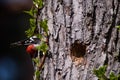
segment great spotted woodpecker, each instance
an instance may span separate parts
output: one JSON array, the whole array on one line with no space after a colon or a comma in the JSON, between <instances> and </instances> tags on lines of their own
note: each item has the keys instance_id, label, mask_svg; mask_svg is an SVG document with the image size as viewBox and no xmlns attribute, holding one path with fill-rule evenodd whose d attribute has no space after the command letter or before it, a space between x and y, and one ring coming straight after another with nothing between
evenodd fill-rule
<instances>
[{"instance_id":1,"label":"great spotted woodpecker","mask_svg":"<svg viewBox=\"0 0 120 80\"><path fill-rule=\"evenodd\" d=\"M32 36L32 37L22 40L15 42L9 45L14 46L25 46L26 47L26 51L29 55L30 54L31 57L34 57L35 56L35 52L36 54L38 50L37 49L37 48L39 45L41 41L39 40L41 39L36 37L38 36Z\"/></svg>"},{"instance_id":2,"label":"great spotted woodpecker","mask_svg":"<svg viewBox=\"0 0 120 80\"><path fill-rule=\"evenodd\" d=\"M40 38L37 38L37 36L32 36L32 37L22 40L9 44L12 46L26 46L26 52L32 57L30 58L34 58L39 55L36 53L38 52L38 48L37 48L41 43L41 42ZM39 56L40 54L40 63L38 67L39 67L39 70L41 70L46 58L47 54L43 54L40 50L39 54L40 52ZM46 42L48 44L47 38L44 42Z\"/></svg>"}]
</instances>

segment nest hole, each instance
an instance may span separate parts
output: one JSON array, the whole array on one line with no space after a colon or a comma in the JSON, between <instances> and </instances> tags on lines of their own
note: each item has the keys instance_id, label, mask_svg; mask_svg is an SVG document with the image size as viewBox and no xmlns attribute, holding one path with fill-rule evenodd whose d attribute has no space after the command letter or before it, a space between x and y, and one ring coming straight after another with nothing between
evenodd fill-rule
<instances>
[{"instance_id":1,"label":"nest hole","mask_svg":"<svg viewBox=\"0 0 120 80\"><path fill-rule=\"evenodd\" d=\"M84 56L86 53L86 45L82 43L80 43L77 39L71 46L71 53L70 53L72 61L77 65L78 65L84 62Z\"/></svg>"}]
</instances>

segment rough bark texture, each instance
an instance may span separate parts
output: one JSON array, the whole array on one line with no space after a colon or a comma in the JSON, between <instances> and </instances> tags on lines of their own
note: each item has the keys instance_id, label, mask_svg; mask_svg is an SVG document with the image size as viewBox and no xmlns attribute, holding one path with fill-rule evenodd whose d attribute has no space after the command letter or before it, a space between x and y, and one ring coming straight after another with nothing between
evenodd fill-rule
<instances>
[{"instance_id":1,"label":"rough bark texture","mask_svg":"<svg viewBox=\"0 0 120 80\"><path fill-rule=\"evenodd\" d=\"M93 73L93 69L104 65L108 65L106 73L107 77L109 75L110 71L113 71L117 75L120 71L120 33L115 26L120 25L120 4L119 0L44 0L45 6L42 11L41 14L41 18L46 19L44 18L48 19L49 33L50 31L49 38L49 54L52 56L47 57L44 66L43 76L43 80L97 80L97 78Z\"/></svg>"}]
</instances>

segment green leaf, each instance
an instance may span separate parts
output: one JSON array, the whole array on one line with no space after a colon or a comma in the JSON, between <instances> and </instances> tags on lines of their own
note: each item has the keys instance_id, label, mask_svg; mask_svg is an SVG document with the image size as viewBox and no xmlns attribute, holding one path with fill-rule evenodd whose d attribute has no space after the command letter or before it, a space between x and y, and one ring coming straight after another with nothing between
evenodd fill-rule
<instances>
[{"instance_id":1,"label":"green leaf","mask_svg":"<svg viewBox=\"0 0 120 80\"><path fill-rule=\"evenodd\" d=\"M34 5L38 8L39 8L39 9L43 7L43 1L41 0L33 0Z\"/></svg>"},{"instance_id":2,"label":"green leaf","mask_svg":"<svg viewBox=\"0 0 120 80\"><path fill-rule=\"evenodd\" d=\"M45 54L48 49L48 47L47 43L43 42L38 46L37 45L37 49L44 52Z\"/></svg>"},{"instance_id":3,"label":"green leaf","mask_svg":"<svg viewBox=\"0 0 120 80\"><path fill-rule=\"evenodd\" d=\"M120 28L120 25L119 25L117 26L116 27L116 28Z\"/></svg>"},{"instance_id":4,"label":"green leaf","mask_svg":"<svg viewBox=\"0 0 120 80\"><path fill-rule=\"evenodd\" d=\"M120 25L116 26L116 29L117 27L120 31Z\"/></svg>"},{"instance_id":5,"label":"green leaf","mask_svg":"<svg viewBox=\"0 0 120 80\"><path fill-rule=\"evenodd\" d=\"M47 20L46 19L40 22L40 27L42 27L44 31L48 34L48 29Z\"/></svg>"},{"instance_id":6,"label":"green leaf","mask_svg":"<svg viewBox=\"0 0 120 80\"><path fill-rule=\"evenodd\" d=\"M35 14L39 12L38 11L35 7L32 7L31 10L27 11L24 11L24 13L26 13L32 17L33 18L35 18Z\"/></svg>"},{"instance_id":7,"label":"green leaf","mask_svg":"<svg viewBox=\"0 0 120 80\"><path fill-rule=\"evenodd\" d=\"M116 80L115 77L114 73L112 71L110 74L110 80Z\"/></svg>"},{"instance_id":8,"label":"green leaf","mask_svg":"<svg viewBox=\"0 0 120 80\"><path fill-rule=\"evenodd\" d=\"M102 73L98 70L94 70L94 74L99 78L101 78L103 74L100 74Z\"/></svg>"},{"instance_id":9,"label":"green leaf","mask_svg":"<svg viewBox=\"0 0 120 80\"><path fill-rule=\"evenodd\" d=\"M36 38L42 39L43 38L42 34L36 34L34 35L38 37Z\"/></svg>"},{"instance_id":10,"label":"green leaf","mask_svg":"<svg viewBox=\"0 0 120 80\"><path fill-rule=\"evenodd\" d=\"M35 19L31 19L29 20L30 22L30 27L36 27Z\"/></svg>"},{"instance_id":11,"label":"green leaf","mask_svg":"<svg viewBox=\"0 0 120 80\"><path fill-rule=\"evenodd\" d=\"M36 69L35 74L37 78L37 80L39 80L40 75L40 71L38 69L37 71Z\"/></svg>"},{"instance_id":12,"label":"green leaf","mask_svg":"<svg viewBox=\"0 0 120 80\"><path fill-rule=\"evenodd\" d=\"M30 11L24 11L24 12L33 17L35 15Z\"/></svg>"},{"instance_id":13,"label":"green leaf","mask_svg":"<svg viewBox=\"0 0 120 80\"><path fill-rule=\"evenodd\" d=\"M43 1L41 0L39 0L39 8L42 8L43 6Z\"/></svg>"},{"instance_id":14,"label":"green leaf","mask_svg":"<svg viewBox=\"0 0 120 80\"><path fill-rule=\"evenodd\" d=\"M103 66L99 68L99 72L102 74L106 74L105 73L107 66Z\"/></svg>"},{"instance_id":15,"label":"green leaf","mask_svg":"<svg viewBox=\"0 0 120 80\"><path fill-rule=\"evenodd\" d=\"M120 76L120 74L119 74L116 76L112 71L110 74L110 80L119 80Z\"/></svg>"},{"instance_id":16,"label":"green leaf","mask_svg":"<svg viewBox=\"0 0 120 80\"><path fill-rule=\"evenodd\" d=\"M35 64L39 63L39 59L38 58L34 58L32 59L35 63Z\"/></svg>"},{"instance_id":17,"label":"green leaf","mask_svg":"<svg viewBox=\"0 0 120 80\"><path fill-rule=\"evenodd\" d=\"M107 77L105 75L106 67L108 66L103 66L98 69L94 69L93 72L98 78L100 80L107 80Z\"/></svg>"},{"instance_id":18,"label":"green leaf","mask_svg":"<svg viewBox=\"0 0 120 80\"><path fill-rule=\"evenodd\" d=\"M36 58L33 58L32 61L37 65L35 66L39 66L40 60L37 56Z\"/></svg>"},{"instance_id":19,"label":"green leaf","mask_svg":"<svg viewBox=\"0 0 120 80\"><path fill-rule=\"evenodd\" d=\"M36 27L33 27L29 28L29 29L25 31L25 35L26 34L28 38L32 36L33 36L35 28Z\"/></svg>"},{"instance_id":20,"label":"green leaf","mask_svg":"<svg viewBox=\"0 0 120 80\"><path fill-rule=\"evenodd\" d=\"M26 37L30 37L33 36L36 25L35 24L35 19L30 19L30 28L29 29L25 31L25 34L28 36Z\"/></svg>"}]
</instances>

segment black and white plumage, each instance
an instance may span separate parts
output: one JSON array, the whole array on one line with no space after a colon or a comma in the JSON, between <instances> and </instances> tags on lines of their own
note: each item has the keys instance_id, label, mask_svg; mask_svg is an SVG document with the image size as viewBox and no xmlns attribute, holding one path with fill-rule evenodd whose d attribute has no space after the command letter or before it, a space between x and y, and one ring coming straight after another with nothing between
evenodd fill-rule
<instances>
[{"instance_id":1,"label":"black and white plumage","mask_svg":"<svg viewBox=\"0 0 120 80\"><path fill-rule=\"evenodd\" d=\"M12 46L27 46L33 44L39 44L40 42L40 38L37 38L37 36L32 36L32 37L22 40L9 44Z\"/></svg>"}]
</instances>

